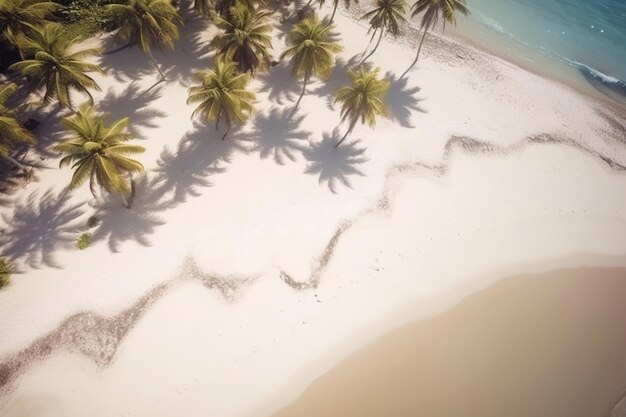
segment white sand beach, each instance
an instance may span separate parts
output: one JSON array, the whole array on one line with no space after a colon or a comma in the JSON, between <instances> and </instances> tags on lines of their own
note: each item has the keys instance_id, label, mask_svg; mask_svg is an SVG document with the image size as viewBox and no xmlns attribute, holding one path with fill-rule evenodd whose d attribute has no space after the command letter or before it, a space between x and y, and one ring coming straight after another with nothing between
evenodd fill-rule
<instances>
[{"instance_id":1,"label":"white sand beach","mask_svg":"<svg viewBox=\"0 0 626 417\"><path fill-rule=\"evenodd\" d=\"M312 82L294 118L287 117L302 88L283 63L255 76L251 88L257 92L257 113L243 129L220 141L223 132L191 120L192 107L185 104L193 70L210 65L208 23L183 9L185 22L176 51L156 55L169 80L153 87L159 76L149 60L134 47L102 57L107 74L96 78L103 91L94 95L99 107L117 118L127 116L145 151L139 158L146 168L131 210L116 199L93 200L88 187L67 193L71 169L60 169L49 144L62 135L54 112L41 128L45 138L28 157L39 166L36 179L10 195L0 209L0 249L20 270L0 295L0 416L202 416L239 417L271 415L301 395L309 384L343 359L390 330L448 310L468 296L514 274L539 273L560 268L626 267L626 112L468 46L436 35L425 46L422 59L406 79L397 80L414 58L409 39L386 39L371 60L393 82L387 97L390 115L373 129L359 125L341 148L332 148L345 127L333 132L341 117L330 102L331 92L346 82L345 69L367 46L366 27L343 11L337 14L338 35L344 48L328 82ZM74 244L92 214L100 218L89 249L77 251ZM274 57L283 50L286 25L276 22Z\"/></svg>"}]
</instances>

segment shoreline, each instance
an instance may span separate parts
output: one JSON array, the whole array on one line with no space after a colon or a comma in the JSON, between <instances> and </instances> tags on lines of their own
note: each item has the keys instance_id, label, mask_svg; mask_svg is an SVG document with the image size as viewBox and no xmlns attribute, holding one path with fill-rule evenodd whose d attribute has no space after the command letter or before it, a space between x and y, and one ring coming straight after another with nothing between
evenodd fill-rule
<instances>
[{"instance_id":1,"label":"shoreline","mask_svg":"<svg viewBox=\"0 0 626 417\"><path fill-rule=\"evenodd\" d=\"M181 31L181 49L156 56L170 80L151 90L156 71L137 50L128 49L103 58L110 72L97 78L103 89L94 99L115 117L128 114L147 153L141 156L147 172L138 186L132 211L115 201L93 201L87 189L64 193L70 171L57 169L57 157L48 155L42 166L50 169L1 208L2 219L9 222L4 243L24 271L0 296L0 363L31 347L37 359L20 371L9 394L0 396L0 403L52 398L60 416L132 414L169 417L174 414L240 416L273 397L284 387L299 391L334 362L412 315L434 313L438 301L452 302L511 273L572 262L572 266L623 264L626 251L626 202L623 197L626 147L585 96L484 53L472 66L443 52L422 57L419 71L397 81L409 60L405 45L385 41L372 60L396 80L389 94L390 117L371 130L358 125L352 138L335 150L332 130L339 116L328 100L333 89L345 83L345 69L367 40L361 27L339 13L344 49L328 82L312 82L302 102L301 113L289 122L285 117L301 88L282 64L253 79L260 107L247 128L222 142L212 126L205 128L189 120L190 108L182 108L191 78L191 69L205 66L209 60L202 46L209 36L203 21L192 17ZM73 249L77 232L94 212L101 216L91 245L85 252ZM16 236L42 236L50 245L10 239ZM282 37L274 37L274 51L283 49ZM69 210L73 221L60 221Z\"/></svg>"},{"instance_id":2,"label":"shoreline","mask_svg":"<svg viewBox=\"0 0 626 417\"><path fill-rule=\"evenodd\" d=\"M355 415L375 417L388 413L401 417L427 414L440 416L500 416L506 414L523 417L551 410L550 415L556 417L604 417L617 407L626 389L626 334L619 324L626 310L626 268L591 268L559 269L544 273L507 276L479 291L472 293L449 309L395 328L342 360L317 379L294 401L276 413L270 414L274 417L338 416ZM566 380L561 379L563 374L570 375Z\"/></svg>"},{"instance_id":3,"label":"shoreline","mask_svg":"<svg viewBox=\"0 0 626 417\"><path fill-rule=\"evenodd\" d=\"M454 59L455 55L463 60L476 58L457 55L456 48L470 52L474 50L478 53L516 67L567 88L589 100L594 106L602 108L607 107L619 116L626 119L626 101L618 101L603 93L587 82L578 72L562 63L555 61L548 57L543 57L544 62L553 64L554 70L543 69L540 63L530 64L524 59L504 52L491 45L469 30L465 31L451 26L447 26L447 33L442 33L439 26L429 32L429 36L424 43L421 59L426 56L426 50L435 42L438 47L444 46L453 53L448 55L448 59ZM396 38L386 36L385 38L390 42L409 45L413 51L418 43L422 32L415 25L418 21L407 16L407 22L402 25L400 35ZM357 4L346 10L342 4L338 11L367 30L366 21L359 18L368 10ZM571 72L569 77L561 71L556 70L556 67L561 67L566 71ZM437 55L445 61L445 56L441 57L439 51L435 52L430 48L433 55ZM413 41L412 35L417 35Z\"/></svg>"}]
</instances>

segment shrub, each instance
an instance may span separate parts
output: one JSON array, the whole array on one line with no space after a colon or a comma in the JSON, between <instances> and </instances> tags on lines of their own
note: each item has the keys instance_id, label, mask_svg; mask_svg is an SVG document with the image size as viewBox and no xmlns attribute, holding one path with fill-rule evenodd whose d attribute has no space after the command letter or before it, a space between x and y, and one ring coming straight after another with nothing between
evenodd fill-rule
<instances>
[{"instance_id":1,"label":"shrub","mask_svg":"<svg viewBox=\"0 0 626 417\"><path fill-rule=\"evenodd\" d=\"M72 35L82 36L86 38L102 31L111 29L111 17L101 1L87 0L71 0L60 12L62 19L66 25L68 32Z\"/></svg>"},{"instance_id":2,"label":"shrub","mask_svg":"<svg viewBox=\"0 0 626 417\"><path fill-rule=\"evenodd\" d=\"M78 239L76 245L79 250L83 250L85 249L90 245L91 241L91 234L87 233L83 233Z\"/></svg>"},{"instance_id":3,"label":"shrub","mask_svg":"<svg viewBox=\"0 0 626 417\"><path fill-rule=\"evenodd\" d=\"M10 264L4 259L0 259L0 288L2 288L6 286L10 283L10 279L11 271Z\"/></svg>"}]
</instances>

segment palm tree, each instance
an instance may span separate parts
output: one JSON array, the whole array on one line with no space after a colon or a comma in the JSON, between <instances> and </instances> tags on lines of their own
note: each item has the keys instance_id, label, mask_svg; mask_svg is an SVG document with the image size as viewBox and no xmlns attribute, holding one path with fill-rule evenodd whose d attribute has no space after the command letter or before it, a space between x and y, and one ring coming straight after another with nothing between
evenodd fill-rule
<instances>
[{"instance_id":1,"label":"palm tree","mask_svg":"<svg viewBox=\"0 0 626 417\"><path fill-rule=\"evenodd\" d=\"M184 21L172 5L170 0L128 0L126 4L111 4L107 6L113 20L119 28L114 37L116 42L123 45L127 44L131 45L138 44L144 53L149 56L161 76L162 80L167 79L152 54L152 49L155 45L158 49L174 49L175 42L179 37L178 25Z\"/></svg>"},{"instance_id":2,"label":"palm tree","mask_svg":"<svg viewBox=\"0 0 626 417\"><path fill-rule=\"evenodd\" d=\"M35 144L35 138L29 131L20 125L16 118L17 114L21 111L22 107L11 108L7 106L6 102L17 90L17 86L12 83L0 84L0 156L25 172L28 168L16 160L11 156L11 152L17 144Z\"/></svg>"},{"instance_id":3,"label":"palm tree","mask_svg":"<svg viewBox=\"0 0 626 417\"><path fill-rule=\"evenodd\" d=\"M249 79L249 74L236 72L236 64L219 56L212 69L197 71L195 75L200 85L190 87L187 104L200 103L193 112L192 117L199 115L208 122L215 122L215 128L219 130L219 123L222 118L226 120L227 128L221 140L225 139L233 122L243 125L255 108L253 104L256 97L254 93L245 89Z\"/></svg>"},{"instance_id":4,"label":"palm tree","mask_svg":"<svg viewBox=\"0 0 626 417\"><path fill-rule=\"evenodd\" d=\"M69 36L60 24L54 23L49 23L42 27L32 27L30 33L17 38L17 44L23 55L28 58L9 66L9 69L19 72L30 80L36 90L45 88L44 102L49 102L56 99L62 108L72 108L70 93L72 89L87 94L93 103L93 98L89 90L91 88L100 91L97 82L86 73L93 72L104 72L99 65L84 61L84 59L98 54L101 50L97 48L90 48L74 51L76 44L82 40L80 36Z\"/></svg>"},{"instance_id":5,"label":"palm tree","mask_svg":"<svg viewBox=\"0 0 626 417\"><path fill-rule=\"evenodd\" d=\"M333 0L333 11L330 18L329 23L329 24L333 23L339 2L339 0ZM349 9L353 1L349 0L344 0L344 5L346 9ZM325 0L318 0L320 7L321 7L325 4ZM358 4L358 0L354 0L354 4Z\"/></svg>"},{"instance_id":6,"label":"palm tree","mask_svg":"<svg viewBox=\"0 0 626 417\"><path fill-rule=\"evenodd\" d=\"M325 24L320 21L317 15L313 15L296 24L287 36L288 49L281 54L281 60L286 57L291 58L292 68L291 73L294 78L298 79L303 78L303 85L302 92L294 108L293 112L295 113L301 100L305 93L307 84L312 76L322 80L328 78L331 71L335 54L341 51L342 47L331 39L331 32L334 26Z\"/></svg>"},{"instance_id":7,"label":"palm tree","mask_svg":"<svg viewBox=\"0 0 626 417\"><path fill-rule=\"evenodd\" d=\"M346 86L339 89L335 94L335 103L341 102L341 122L348 121L349 125L345 134L335 147L339 146L347 137L352 131L359 120L363 123L367 123L371 127L375 126L377 116L387 117L387 110L383 98L389 88L389 81L378 79L379 67L369 72L360 67L359 71L348 70L348 75L351 80L351 86Z\"/></svg>"},{"instance_id":8,"label":"palm tree","mask_svg":"<svg viewBox=\"0 0 626 417\"><path fill-rule=\"evenodd\" d=\"M376 0L375 8L362 16L362 19L369 19L370 28L368 32L374 29L370 40L370 44L377 31L379 31L379 37L375 46L370 53L361 60L361 63L365 62L368 58L374 54L378 47L386 30L396 38L400 32L400 23L406 21L405 16L407 4L405 0Z\"/></svg>"},{"instance_id":9,"label":"palm tree","mask_svg":"<svg viewBox=\"0 0 626 417\"><path fill-rule=\"evenodd\" d=\"M1 37L14 44L18 34L28 32L31 26L39 26L44 24L46 17L59 8L60 4L51 1L35 0L0 0L0 27Z\"/></svg>"},{"instance_id":10,"label":"palm tree","mask_svg":"<svg viewBox=\"0 0 626 417\"><path fill-rule=\"evenodd\" d=\"M209 0L194 0L194 6L193 6L195 11L200 14L207 17L211 15L212 11L212 2Z\"/></svg>"},{"instance_id":11,"label":"palm tree","mask_svg":"<svg viewBox=\"0 0 626 417\"><path fill-rule=\"evenodd\" d=\"M124 198L127 207L130 207L133 190L132 174L144 172L143 165L137 161L126 156L145 152L144 148L136 145L124 144L133 136L127 131L128 118L118 120L108 127L105 123L106 114L97 114L92 105L82 104L75 115L61 119L62 125L72 134L71 138L55 146L55 150L65 155L60 162L60 167L71 165L75 169L70 184L70 189L74 189L80 186L89 179L91 192L96 197L95 188L97 184L107 192L119 194Z\"/></svg>"},{"instance_id":12,"label":"palm tree","mask_svg":"<svg viewBox=\"0 0 626 417\"><path fill-rule=\"evenodd\" d=\"M216 25L225 32L214 38L212 45L217 48L218 52L223 55L229 60L233 60L237 65L239 72L254 72L257 67L263 68L271 59L268 49L272 47L270 32L272 31L272 26L266 21L272 13L265 10L255 11L238 2L230 11L230 16L226 18L218 17L215 20Z\"/></svg>"},{"instance_id":13,"label":"palm tree","mask_svg":"<svg viewBox=\"0 0 626 417\"><path fill-rule=\"evenodd\" d=\"M444 30L446 22L456 26L456 12L458 11L464 15L468 15L470 13L465 0L417 0L412 7L412 18L419 14L423 13L420 23L420 29L424 31L419 44L415 59L408 69L404 72L400 78L404 77L418 61L421 49L429 30L433 29L442 17Z\"/></svg>"}]
</instances>

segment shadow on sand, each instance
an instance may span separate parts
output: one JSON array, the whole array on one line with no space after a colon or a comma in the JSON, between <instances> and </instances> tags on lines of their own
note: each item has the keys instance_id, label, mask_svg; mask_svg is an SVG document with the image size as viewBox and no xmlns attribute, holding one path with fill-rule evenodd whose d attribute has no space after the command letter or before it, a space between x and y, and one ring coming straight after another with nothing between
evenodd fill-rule
<instances>
[{"instance_id":1,"label":"shadow on sand","mask_svg":"<svg viewBox=\"0 0 626 417\"><path fill-rule=\"evenodd\" d=\"M342 184L347 187L352 188L350 180L351 175L364 176L364 173L358 169L358 166L369 160L365 155L366 149L358 146L360 142L358 139L351 142L346 141L337 148L333 146L339 142L341 136L338 129L334 129L332 133L324 132L322 141L318 142L310 142L308 148L303 151L304 156L308 162L306 173L315 175L319 175L319 183L327 183L330 190L334 193L338 193L338 184Z\"/></svg>"},{"instance_id":2,"label":"shadow on sand","mask_svg":"<svg viewBox=\"0 0 626 417\"><path fill-rule=\"evenodd\" d=\"M139 131L144 128L156 128L160 125L156 123L156 119L165 117L167 115L160 110L150 107L150 104L161 97L161 85L150 90L144 91L140 91L140 87L136 82L133 82L117 95L109 88L105 97L98 101L98 109L108 114L110 122L126 117L130 118L128 128L135 138L142 139L147 139Z\"/></svg>"},{"instance_id":3,"label":"shadow on sand","mask_svg":"<svg viewBox=\"0 0 626 417\"><path fill-rule=\"evenodd\" d=\"M33 268L39 268L43 266L58 268L60 267L55 258L55 254L58 250L67 249L73 246L83 225L77 223L77 219L85 212L81 209L84 203L76 204L70 204L69 199L70 195L67 190L56 195L51 189L41 195L36 192L31 193L25 201L16 203L11 215L2 216L4 221L8 227L8 230L3 230L0 236L0 247L2 247L2 253L13 260L24 260L25 264Z\"/></svg>"},{"instance_id":4,"label":"shadow on sand","mask_svg":"<svg viewBox=\"0 0 626 417\"><path fill-rule=\"evenodd\" d=\"M286 160L296 161L296 154L302 152L306 147L306 141L312 133L299 128L305 116L297 113L292 115L292 109L286 109L272 108L268 114L258 113L254 120L254 124L252 130L244 140L249 140L253 143L252 151L258 151L262 159L272 157L275 162L281 165L285 164Z\"/></svg>"},{"instance_id":5,"label":"shadow on sand","mask_svg":"<svg viewBox=\"0 0 626 417\"><path fill-rule=\"evenodd\" d=\"M279 105L286 103L284 102L294 103L300 94L302 85L300 81L293 79L291 75L291 67L286 63L282 63L275 67L270 67L267 72L259 75L258 79L262 82L258 92L265 93L269 93L269 99Z\"/></svg>"},{"instance_id":6,"label":"shadow on sand","mask_svg":"<svg viewBox=\"0 0 626 417\"><path fill-rule=\"evenodd\" d=\"M153 51L154 57L169 81L178 81L185 85L191 78L194 69L207 67L210 62L208 55L210 51L209 43L202 39L202 34L205 33L210 24L210 20L193 13L190 4L186 2L180 11L184 24L180 26L180 36L175 45L175 50ZM160 77L151 59L136 46L132 46L123 50L102 56L101 64L103 68L119 82L125 82L129 79L136 81L143 79L147 75L152 75L157 83ZM118 46L114 44L112 37L105 39L103 47L105 51L113 50Z\"/></svg>"},{"instance_id":7,"label":"shadow on sand","mask_svg":"<svg viewBox=\"0 0 626 417\"><path fill-rule=\"evenodd\" d=\"M426 113L426 110L420 107L419 103L424 100L416 97L417 93L421 90L420 87L408 87L408 77L398 80L397 76L387 71L385 77L390 83L390 87L385 98L390 119L397 122L403 127L411 128L415 126L411 122L411 116L414 111Z\"/></svg>"}]
</instances>

